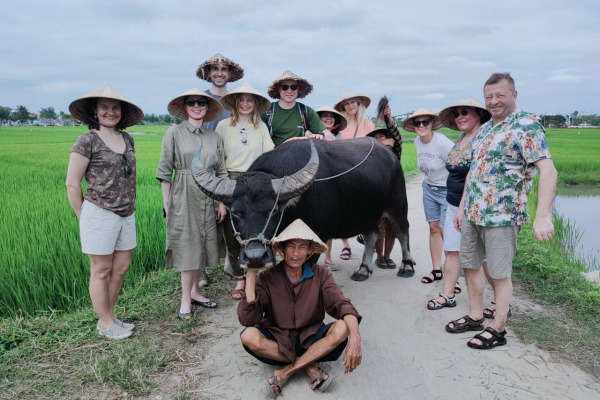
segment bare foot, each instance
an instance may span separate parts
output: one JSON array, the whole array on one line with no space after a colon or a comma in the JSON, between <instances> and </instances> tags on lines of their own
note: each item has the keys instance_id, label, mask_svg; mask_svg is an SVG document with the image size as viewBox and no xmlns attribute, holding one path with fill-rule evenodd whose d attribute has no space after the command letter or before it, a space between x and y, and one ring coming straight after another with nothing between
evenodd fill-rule
<instances>
[{"instance_id":1,"label":"bare foot","mask_svg":"<svg viewBox=\"0 0 600 400\"><path fill-rule=\"evenodd\" d=\"M284 372L285 368L280 370L275 370L272 377L268 381L269 384L276 396L280 395L283 387L287 383L289 376Z\"/></svg>"},{"instance_id":2,"label":"bare foot","mask_svg":"<svg viewBox=\"0 0 600 400\"><path fill-rule=\"evenodd\" d=\"M313 391L322 385L329 379L330 375L327 373L321 371L318 367L318 363L314 363L308 366L303 369L309 378L310 382L311 382L310 386Z\"/></svg>"}]
</instances>

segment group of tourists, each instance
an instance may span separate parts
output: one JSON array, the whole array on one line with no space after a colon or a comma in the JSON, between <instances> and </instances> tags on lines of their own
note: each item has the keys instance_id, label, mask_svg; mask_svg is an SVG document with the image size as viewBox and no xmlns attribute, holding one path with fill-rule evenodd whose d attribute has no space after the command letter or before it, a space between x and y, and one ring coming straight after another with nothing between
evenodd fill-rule
<instances>
[{"instance_id":1,"label":"group of tourists","mask_svg":"<svg viewBox=\"0 0 600 400\"><path fill-rule=\"evenodd\" d=\"M384 145L400 160L403 142L389 105L382 112L386 127L378 130L364 115L372 100L356 92L346 92L335 105L313 109L297 101L310 94L313 88L308 81L286 70L266 90L272 101L246 82L228 91L227 85L244 77L243 67L218 53L199 66L195 74L212 85L205 91L193 88L169 101L167 111L181 123L170 127L165 133L156 174L162 189L166 227L165 267L181 271L181 299L177 316L182 319L191 319L194 305L211 309L218 305L199 291L209 283L204 270L225 258L225 271L236 280L231 296L239 301L238 318L244 328L240 337L247 352L265 363L281 366L265 384L272 398L278 396L287 380L299 369L307 373L312 390L327 390L333 377L318 367L318 362L337 360L344 351L345 373L353 371L361 362L360 315L336 284L330 271L338 270L331 257L331 239L325 245L302 220L296 220L272 241L283 261L258 275L254 269L244 272L239 263L240 247L225 205L203 194L192 177L192 161L198 149L201 165L221 179L236 180L262 154L289 140L350 140L370 135ZM430 234L432 272L421 281L428 284L443 278L443 291L426 306L432 310L455 306L459 275L464 268L470 304L470 314L449 323L445 329L452 333L483 329L484 317L495 317L491 325L467 343L470 347L489 348L506 343L504 327L512 294L511 269L519 229L527 220L527 197L536 168L541 172L539 198L533 234L540 240L548 240L554 235L550 215L556 176L543 131L534 116L515 107L517 94L510 74L495 74L484 84L485 106L473 97L451 104L438 115L422 107L403 122L403 129L417 133L415 141L419 168L424 172L423 201ZM108 84L72 102L69 109L74 117L86 123L90 130L79 137L72 147L66 182L70 204L79 219L82 251L90 256L90 298L98 316L97 333L116 340L130 336L135 325L117 319L114 306L135 245L136 160L133 136L122 130L141 122L143 111ZM382 268L397 268L390 256L396 238L385 218L380 218L376 265ZM483 313L483 270L495 292L495 309L490 307ZM442 126L463 132L455 144L434 130ZM342 259L349 260L352 252L348 239L343 239ZM324 267L308 261L311 255L325 253ZM338 321L324 325L325 311ZM442 249L446 252L445 269L442 273ZM85 197L80 186L85 177Z\"/></svg>"}]
</instances>

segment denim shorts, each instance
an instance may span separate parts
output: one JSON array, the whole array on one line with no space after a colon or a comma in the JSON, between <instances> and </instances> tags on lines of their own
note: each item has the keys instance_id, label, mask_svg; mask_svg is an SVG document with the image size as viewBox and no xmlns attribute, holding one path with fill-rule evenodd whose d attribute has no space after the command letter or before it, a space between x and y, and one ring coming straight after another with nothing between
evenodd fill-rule
<instances>
[{"instance_id":1,"label":"denim shorts","mask_svg":"<svg viewBox=\"0 0 600 400\"><path fill-rule=\"evenodd\" d=\"M447 187L435 186L429 184L424 180L422 186L423 188L423 204L427 222L440 221L440 225L443 229L444 225L447 205L446 197Z\"/></svg>"},{"instance_id":2,"label":"denim shorts","mask_svg":"<svg viewBox=\"0 0 600 400\"><path fill-rule=\"evenodd\" d=\"M348 339L347 339L341 343L329 353L325 355L315 362L329 362L338 360L347 345ZM289 365L289 363L268 359L257 355L250 350L247 346L243 345L244 349L251 355L257 359L267 364L271 365L284 366ZM313 344L324 337L328 330L334 324L332 323L321 325L321 326L315 335L312 342ZM272 341L276 341L276 339L269 330L256 326L254 328L258 329L265 338ZM297 357L301 357L307 350L300 345L298 337L296 338L295 351ZM241 335L247 328L244 328L240 334Z\"/></svg>"}]
</instances>

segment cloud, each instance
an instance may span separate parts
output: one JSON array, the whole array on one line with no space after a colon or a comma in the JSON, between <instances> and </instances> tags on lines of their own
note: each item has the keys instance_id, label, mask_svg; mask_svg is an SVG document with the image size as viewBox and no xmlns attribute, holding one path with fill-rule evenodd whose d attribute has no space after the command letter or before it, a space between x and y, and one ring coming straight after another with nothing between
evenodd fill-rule
<instances>
[{"instance_id":1,"label":"cloud","mask_svg":"<svg viewBox=\"0 0 600 400\"><path fill-rule=\"evenodd\" d=\"M576 69L568 68L560 69L550 71L549 75L546 79L550 81L563 83L562 82L568 83L575 82L579 81L583 79L579 74L579 73Z\"/></svg>"},{"instance_id":2,"label":"cloud","mask_svg":"<svg viewBox=\"0 0 600 400\"><path fill-rule=\"evenodd\" d=\"M430 93L432 94L427 94L420 97L421 99L428 100L438 100L445 99L446 97L446 95L442 93Z\"/></svg>"}]
</instances>

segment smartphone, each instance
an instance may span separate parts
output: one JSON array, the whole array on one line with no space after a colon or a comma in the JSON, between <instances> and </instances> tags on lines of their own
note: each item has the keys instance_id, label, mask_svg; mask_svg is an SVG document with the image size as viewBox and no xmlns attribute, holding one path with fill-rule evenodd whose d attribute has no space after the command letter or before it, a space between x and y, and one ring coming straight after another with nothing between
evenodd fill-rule
<instances>
[{"instance_id":1,"label":"smartphone","mask_svg":"<svg viewBox=\"0 0 600 400\"><path fill-rule=\"evenodd\" d=\"M167 216L165 208L162 208L162 212L163 218L166 218Z\"/></svg>"}]
</instances>

